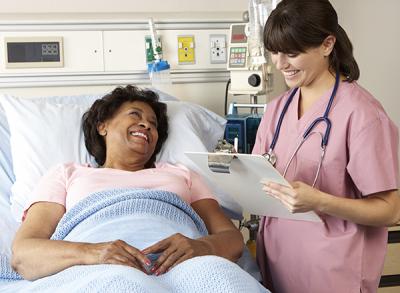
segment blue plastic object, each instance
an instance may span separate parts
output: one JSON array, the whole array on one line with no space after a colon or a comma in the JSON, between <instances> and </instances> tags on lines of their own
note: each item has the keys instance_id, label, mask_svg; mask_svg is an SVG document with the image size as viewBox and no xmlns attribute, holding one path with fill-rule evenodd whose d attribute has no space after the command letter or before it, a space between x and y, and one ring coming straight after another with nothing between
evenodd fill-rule
<instances>
[{"instance_id":1,"label":"blue plastic object","mask_svg":"<svg viewBox=\"0 0 400 293\"><path fill-rule=\"evenodd\" d=\"M148 63L147 65L147 69L149 73L154 72L159 72L161 71L170 69L170 66L167 61L161 60L157 62Z\"/></svg>"}]
</instances>

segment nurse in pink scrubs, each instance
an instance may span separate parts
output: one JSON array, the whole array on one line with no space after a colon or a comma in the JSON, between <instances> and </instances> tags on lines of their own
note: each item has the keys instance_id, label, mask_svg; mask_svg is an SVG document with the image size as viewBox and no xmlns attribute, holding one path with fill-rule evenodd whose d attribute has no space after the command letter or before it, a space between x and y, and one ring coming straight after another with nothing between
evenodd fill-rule
<instances>
[{"instance_id":1,"label":"nurse in pink scrubs","mask_svg":"<svg viewBox=\"0 0 400 293\"><path fill-rule=\"evenodd\" d=\"M272 60L283 75L290 90L269 103L259 128L253 154L266 154L272 147L276 160L275 166L292 185L287 187L271 182L263 182L262 187L267 196L278 198L292 213L314 211L322 217L323 223L289 220L269 217L262 219L258 236L257 257L262 272L264 284L279 293L376 292L383 267L387 240L387 227L400 221L399 172L398 147L399 140L397 127L389 118L379 102L355 81L359 78L359 68L353 56L351 43L342 27L338 23L337 14L328 0L282 0L267 20L264 33L264 44L272 54ZM314 127L304 142L300 145L307 128L325 113L329 121L323 120ZM321 162L321 144L329 123L331 127L324 154ZM278 136L275 145L271 146L274 136ZM336 94L334 90L336 77L338 83ZM282 117L280 132L277 126Z\"/></svg>"}]
</instances>

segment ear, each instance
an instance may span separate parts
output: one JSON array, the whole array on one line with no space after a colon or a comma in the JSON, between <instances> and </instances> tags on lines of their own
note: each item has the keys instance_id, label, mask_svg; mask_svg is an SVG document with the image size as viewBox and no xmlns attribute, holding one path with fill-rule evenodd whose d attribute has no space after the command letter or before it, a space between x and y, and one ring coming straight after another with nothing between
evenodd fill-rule
<instances>
[{"instance_id":1,"label":"ear","mask_svg":"<svg viewBox=\"0 0 400 293\"><path fill-rule=\"evenodd\" d=\"M330 36L326 37L321 46L323 52L322 52L325 57L328 57L332 51L334 47L336 41L336 37L332 35L328 35Z\"/></svg>"},{"instance_id":2,"label":"ear","mask_svg":"<svg viewBox=\"0 0 400 293\"><path fill-rule=\"evenodd\" d=\"M97 126L97 132L102 136L106 136L107 134L107 126L105 122L100 122Z\"/></svg>"}]
</instances>

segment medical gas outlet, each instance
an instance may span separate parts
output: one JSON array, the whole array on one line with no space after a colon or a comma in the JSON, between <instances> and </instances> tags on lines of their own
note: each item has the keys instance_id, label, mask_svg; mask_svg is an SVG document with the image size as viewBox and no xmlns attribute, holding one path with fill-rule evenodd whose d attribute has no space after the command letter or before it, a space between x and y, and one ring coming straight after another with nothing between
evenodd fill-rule
<instances>
[{"instance_id":1,"label":"medical gas outlet","mask_svg":"<svg viewBox=\"0 0 400 293\"><path fill-rule=\"evenodd\" d=\"M178 36L178 63L181 64L195 64L195 45L194 36Z\"/></svg>"},{"instance_id":2,"label":"medical gas outlet","mask_svg":"<svg viewBox=\"0 0 400 293\"><path fill-rule=\"evenodd\" d=\"M215 64L226 63L226 56L227 58L226 49L226 36L224 35L210 35L210 62L211 64Z\"/></svg>"}]
</instances>

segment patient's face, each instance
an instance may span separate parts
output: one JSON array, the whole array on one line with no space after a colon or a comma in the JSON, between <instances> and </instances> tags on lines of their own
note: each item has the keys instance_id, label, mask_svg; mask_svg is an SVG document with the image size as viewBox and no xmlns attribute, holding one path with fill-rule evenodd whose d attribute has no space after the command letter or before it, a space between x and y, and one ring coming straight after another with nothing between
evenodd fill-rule
<instances>
[{"instance_id":1,"label":"patient's face","mask_svg":"<svg viewBox=\"0 0 400 293\"><path fill-rule=\"evenodd\" d=\"M127 102L121 105L121 106L111 119L107 120L104 124L104 128L108 134L105 136L107 152L107 160L110 155L114 159L118 159L126 160L133 159L144 164L148 161L154 152L158 139L157 122L157 118L152 108L147 103L136 101L134 102Z\"/></svg>"}]
</instances>

